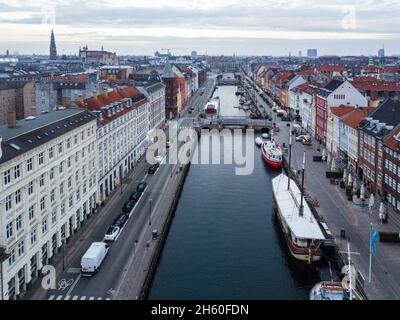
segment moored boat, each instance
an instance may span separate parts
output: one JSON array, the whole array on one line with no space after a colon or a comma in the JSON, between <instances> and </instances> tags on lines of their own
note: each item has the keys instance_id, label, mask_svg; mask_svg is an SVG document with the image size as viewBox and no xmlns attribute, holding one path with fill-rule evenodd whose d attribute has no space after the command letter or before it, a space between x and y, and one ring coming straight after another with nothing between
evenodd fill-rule
<instances>
[{"instance_id":1,"label":"moored boat","mask_svg":"<svg viewBox=\"0 0 400 320\"><path fill-rule=\"evenodd\" d=\"M351 299L354 300L362 300L361 296L353 289L348 289L344 288L342 282L325 281L321 281L312 288L310 292L310 300L350 300L350 290L352 290L352 294Z\"/></svg>"},{"instance_id":2,"label":"moored boat","mask_svg":"<svg viewBox=\"0 0 400 320\"><path fill-rule=\"evenodd\" d=\"M215 97L217 98L213 98L210 102L208 102L204 108L204 113L208 116L212 117L213 116L218 116L220 108L220 101L219 97Z\"/></svg>"},{"instance_id":3,"label":"moored boat","mask_svg":"<svg viewBox=\"0 0 400 320\"><path fill-rule=\"evenodd\" d=\"M321 260L322 252L321 248L325 238L317 221L313 215L307 203L303 199L303 194L297 185L289 179L286 175L283 173L272 180L272 185L274 202L276 206L276 214L290 252L292 256L298 260L310 263Z\"/></svg>"},{"instance_id":4,"label":"moored boat","mask_svg":"<svg viewBox=\"0 0 400 320\"><path fill-rule=\"evenodd\" d=\"M283 165L283 157L281 148L272 138L272 140L264 142L261 148L261 155L263 160L267 165L272 167L273 168L278 169L282 167Z\"/></svg>"},{"instance_id":5,"label":"moored boat","mask_svg":"<svg viewBox=\"0 0 400 320\"><path fill-rule=\"evenodd\" d=\"M262 138L261 137L257 137L255 140L255 144L259 147L261 147L261 146L263 143L264 142Z\"/></svg>"}]
</instances>

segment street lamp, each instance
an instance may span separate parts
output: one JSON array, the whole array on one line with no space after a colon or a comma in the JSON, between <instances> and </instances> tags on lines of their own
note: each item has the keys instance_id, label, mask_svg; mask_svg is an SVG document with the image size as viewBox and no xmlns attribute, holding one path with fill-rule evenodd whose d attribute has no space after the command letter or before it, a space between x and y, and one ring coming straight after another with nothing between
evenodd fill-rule
<instances>
[{"instance_id":1,"label":"street lamp","mask_svg":"<svg viewBox=\"0 0 400 320\"><path fill-rule=\"evenodd\" d=\"M63 271L65 271L65 239L66 241L65 237L65 235L62 239L62 258L63 256L62 264L63 262L62 267Z\"/></svg>"}]
</instances>

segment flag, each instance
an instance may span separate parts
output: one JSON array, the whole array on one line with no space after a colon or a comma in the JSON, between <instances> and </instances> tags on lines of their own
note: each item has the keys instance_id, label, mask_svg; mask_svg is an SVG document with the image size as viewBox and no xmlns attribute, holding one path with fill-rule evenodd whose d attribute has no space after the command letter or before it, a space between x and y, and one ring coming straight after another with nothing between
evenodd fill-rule
<instances>
[{"instance_id":1,"label":"flag","mask_svg":"<svg viewBox=\"0 0 400 320\"><path fill-rule=\"evenodd\" d=\"M379 232L371 226L370 239L370 252L375 255L376 255L376 244L375 242L378 236L379 236Z\"/></svg>"}]
</instances>

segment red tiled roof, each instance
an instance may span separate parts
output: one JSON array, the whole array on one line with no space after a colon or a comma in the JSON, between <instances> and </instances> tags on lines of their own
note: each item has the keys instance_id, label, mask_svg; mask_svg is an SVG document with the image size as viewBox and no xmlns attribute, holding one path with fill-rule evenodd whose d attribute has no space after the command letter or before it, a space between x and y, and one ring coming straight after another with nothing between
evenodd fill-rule
<instances>
[{"instance_id":1,"label":"red tiled roof","mask_svg":"<svg viewBox=\"0 0 400 320\"><path fill-rule=\"evenodd\" d=\"M55 75L54 80L58 81L69 82L87 82L88 80L89 79L87 74L81 74L77 75L73 75L61 76L56 76Z\"/></svg>"},{"instance_id":2,"label":"red tiled roof","mask_svg":"<svg viewBox=\"0 0 400 320\"><path fill-rule=\"evenodd\" d=\"M318 71L321 72L341 72L345 69L342 66L338 65L318 65L314 68Z\"/></svg>"},{"instance_id":3,"label":"red tiled roof","mask_svg":"<svg viewBox=\"0 0 400 320\"><path fill-rule=\"evenodd\" d=\"M400 127L397 128L397 129L393 131L393 132L388 139L384 141L384 145L393 150L397 152L399 152L400 150L399 143L395 138L399 133L400 135Z\"/></svg>"},{"instance_id":4,"label":"red tiled roof","mask_svg":"<svg viewBox=\"0 0 400 320\"><path fill-rule=\"evenodd\" d=\"M91 111L101 111L101 108L110 104L118 102L126 98L132 98L136 96L141 93L134 87L126 87L128 88L120 89L114 91L98 95L97 97L92 97L87 99L82 102L78 102L77 106L85 108ZM102 123L107 123L121 116L131 109L124 108L121 112L111 116L107 116L103 111L103 119ZM145 98L134 103L134 106L139 106L146 102Z\"/></svg>"},{"instance_id":5,"label":"red tiled roof","mask_svg":"<svg viewBox=\"0 0 400 320\"><path fill-rule=\"evenodd\" d=\"M362 120L375 110L375 108L369 107L365 108L360 108L356 109L349 113L341 117L341 121L351 128L356 129Z\"/></svg>"},{"instance_id":6,"label":"red tiled roof","mask_svg":"<svg viewBox=\"0 0 400 320\"><path fill-rule=\"evenodd\" d=\"M354 111L355 107L353 106L346 106L340 105L342 106L335 107L331 107L330 110L331 113L338 117L341 117L353 111Z\"/></svg>"},{"instance_id":7,"label":"red tiled roof","mask_svg":"<svg viewBox=\"0 0 400 320\"><path fill-rule=\"evenodd\" d=\"M351 82L356 89L367 91L367 90L372 91L400 91L400 85L396 82L386 82L375 79L374 81L353 81Z\"/></svg>"}]
</instances>

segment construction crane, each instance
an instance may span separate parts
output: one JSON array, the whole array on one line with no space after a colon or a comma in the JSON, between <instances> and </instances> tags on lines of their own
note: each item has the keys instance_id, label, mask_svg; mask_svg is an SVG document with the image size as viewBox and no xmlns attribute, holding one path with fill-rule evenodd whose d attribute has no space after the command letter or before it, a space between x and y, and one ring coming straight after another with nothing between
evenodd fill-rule
<instances>
[{"instance_id":1,"label":"construction crane","mask_svg":"<svg viewBox=\"0 0 400 320\"><path fill-rule=\"evenodd\" d=\"M163 51L167 51L169 56L170 54L170 50L173 48L164 48L160 50Z\"/></svg>"}]
</instances>

